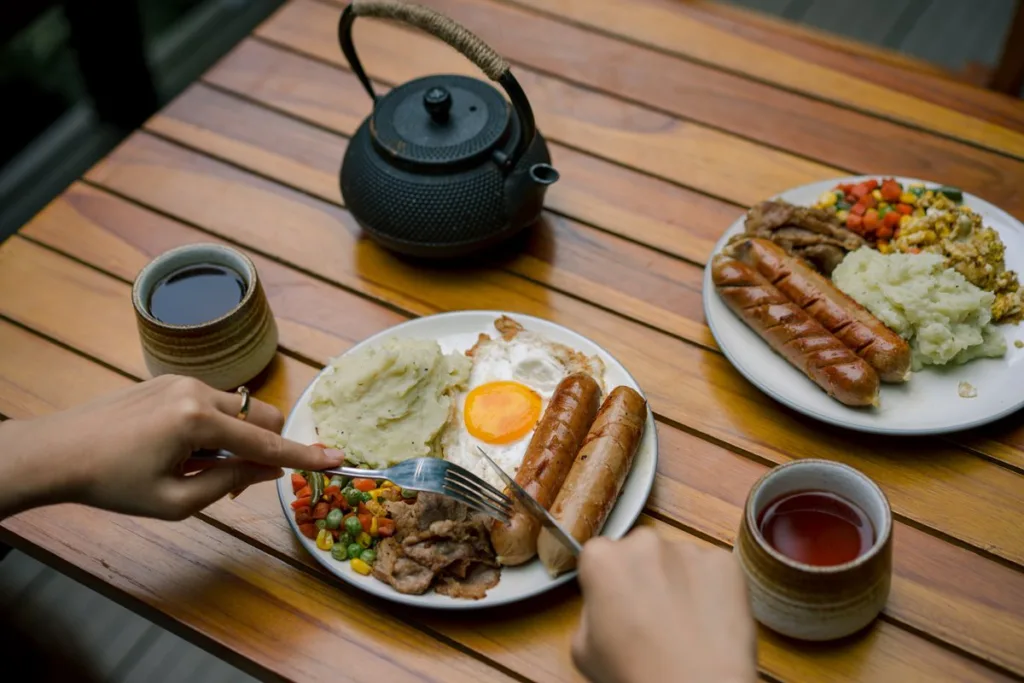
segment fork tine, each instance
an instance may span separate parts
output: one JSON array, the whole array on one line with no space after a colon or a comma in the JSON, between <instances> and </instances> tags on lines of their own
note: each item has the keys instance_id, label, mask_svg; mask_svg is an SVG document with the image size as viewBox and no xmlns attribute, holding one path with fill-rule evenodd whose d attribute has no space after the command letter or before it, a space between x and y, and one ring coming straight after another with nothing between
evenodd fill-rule
<instances>
[{"instance_id":1,"label":"fork tine","mask_svg":"<svg viewBox=\"0 0 1024 683\"><path fill-rule=\"evenodd\" d=\"M450 463L447 468L447 473L457 473L474 484L486 490L493 495L505 500L509 500L503 491L499 490L480 477L461 466Z\"/></svg>"},{"instance_id":2,"label":"fork tine","mask_svg":"<svg viewBox=\"0 0 1024 683\"><path fill-rule=\"evenodd\" d=\"M444 494L452 498L465 504L469 507L493 518L503 523L508 523L510 515L506 510L484 500L466 494L454 485L445 481L444 488Z\"/></svg>"},{"instance_id":3,"label":"fork tine","mask_svg":"<svg viewBox=\"0 0 1024 683\"><path fill-rule=\"evenodd\" d=\"M497 492L494 488L478 477L472 476L468 476L457 470L452 469L446 473L446 477L458 482L482 496L505 506L511 506L512 502L510 498L502 493Z\"/></svg>"},{"instance_id":4,"label":"fork tine","mask_svg":"<svg viewBox=\"0 0 1024 683\"><path fill-rule=\"evenodd\" d=\"M498 502L482 496L476 491L453 479L446 479L444 483L446 490L451 489L457 491L465 497L498 510L503 514L507 515L511 515L514 510L512 503Z\"/></svg>"}]
</instances>

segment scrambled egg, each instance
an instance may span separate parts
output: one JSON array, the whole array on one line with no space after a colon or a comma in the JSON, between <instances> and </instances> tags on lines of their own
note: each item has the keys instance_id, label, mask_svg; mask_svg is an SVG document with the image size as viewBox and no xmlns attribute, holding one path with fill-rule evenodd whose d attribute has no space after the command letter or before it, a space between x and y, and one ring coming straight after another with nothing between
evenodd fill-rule
<instances>
[{"instance_id":1,"label":"scrambled egg","mask_svg":"<svg viewBox=\"0 0 1024 683\"><path fill-rule=\"evenodd\" d=\"M927 190L921 198L921 206L926 207L925 216L915 216L902 227L887 251L935 253L946 257L946 265L960 273L971 283L996 295L992 307L993 322L1017 322L1024 316L1024 301L1016 273L1006 270L1004 256L1005 248L995 230L983 226L981 217L968 207L959 205L942 195Z\"/></svg>"}]
</instances>

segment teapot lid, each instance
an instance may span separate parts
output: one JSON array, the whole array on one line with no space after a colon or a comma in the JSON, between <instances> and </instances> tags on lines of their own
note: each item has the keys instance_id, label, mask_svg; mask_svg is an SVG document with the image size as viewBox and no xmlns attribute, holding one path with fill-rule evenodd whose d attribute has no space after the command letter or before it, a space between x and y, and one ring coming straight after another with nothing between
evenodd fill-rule
<instances>
[{"instance_id":1,"label":"teapot lid","mask_svg":"<svg viewBox=\"0 0 1024 683\"><path fill-rule=\"evenodd\" d=\"M414 80L397 87L378 100L372 115L370 130L375 145L386 155L416 165L440 166L467 163L489 154L507 136L510 126L510 105L498 91L483 81L458 75L436 75Z\"/></svg>"}]
</instances>

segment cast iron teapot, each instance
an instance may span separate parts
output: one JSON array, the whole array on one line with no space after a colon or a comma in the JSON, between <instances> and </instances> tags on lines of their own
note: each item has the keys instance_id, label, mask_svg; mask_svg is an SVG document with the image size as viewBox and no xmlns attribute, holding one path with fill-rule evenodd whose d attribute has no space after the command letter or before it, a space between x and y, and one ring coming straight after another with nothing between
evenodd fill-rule
<instances>
[{"instance_id":1,"label":"cast iron teapot","mask_svg":"<svg viewBox=\"0 0 1024 683\"><path fill-rule=\"evenodd\" d=\"M459 257L496 245L538 220L547 186L559 179L543 137L537 132L531 106L506 61L480 39L450 19L430 9L393 0L354 0L342 13L338 30L340 46L352 69L374 102L373 111L350 140L340 171L341 191L345 204L369 236L388 249L414 257ZM436 36L458 50L505 90L512 104L486 82L458 75L436 75L412 80L378 98L356 54L352 38L352 26L357 15L400 20Z\"/></svg>"}]
</instances>

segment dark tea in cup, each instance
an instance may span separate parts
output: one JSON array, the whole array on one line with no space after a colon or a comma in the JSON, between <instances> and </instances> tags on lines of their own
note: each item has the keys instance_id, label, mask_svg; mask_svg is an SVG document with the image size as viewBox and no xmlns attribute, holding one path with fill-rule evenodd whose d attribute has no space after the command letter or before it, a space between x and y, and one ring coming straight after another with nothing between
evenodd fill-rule
<instances>
[{"instance_id":1,"label":"dark tea in cup","mask_svg":"<svg viewBox=\"0 0 1024 683\"><path fill-rule=\"evenodd\" d=\"M766 542L779 552L795 561L814 566L833 566L847 563L867 552L875 542L875 531L867 514L856 504L835 493L821 490L809 490L788 493L769 503L758 517L758 527Z\"/></svg>"}]
</instances>

